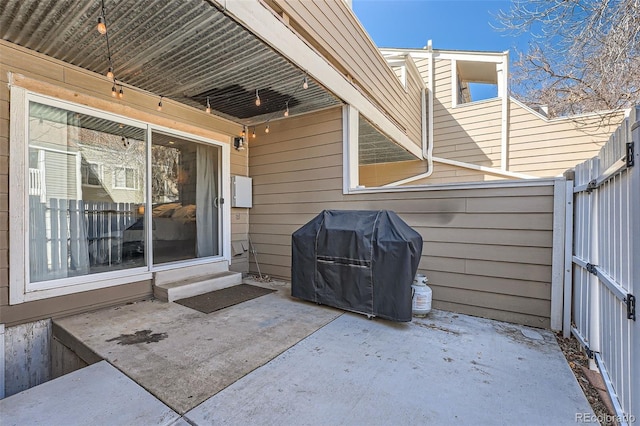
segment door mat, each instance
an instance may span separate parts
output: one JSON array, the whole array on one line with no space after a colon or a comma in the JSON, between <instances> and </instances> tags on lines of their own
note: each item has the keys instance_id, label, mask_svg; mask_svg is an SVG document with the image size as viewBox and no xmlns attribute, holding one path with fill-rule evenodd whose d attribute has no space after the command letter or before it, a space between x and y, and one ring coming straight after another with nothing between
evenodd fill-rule
<instances>
[{"instance_id":1,"label":"door mat","mask_svg":"<svg viewBox=\"0 0 640 426\"><path fill-rule=\"evenodd\" d=\"M259 297L276 291L276 290L245 284L241 284L230 287L179 300L174 302L206 314L207 314Z\"/></svg>"}]
</instances>

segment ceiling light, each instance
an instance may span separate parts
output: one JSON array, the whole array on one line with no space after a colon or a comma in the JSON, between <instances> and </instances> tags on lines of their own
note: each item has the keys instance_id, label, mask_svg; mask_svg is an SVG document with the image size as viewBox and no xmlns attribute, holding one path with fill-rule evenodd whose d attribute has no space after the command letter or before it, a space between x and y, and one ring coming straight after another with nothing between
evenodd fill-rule
<instances>
[{"instance_id":1,"label":"ceiling light","mask_svg":"<svg viewBox=\"0 0 640 426\"><path fill-rule=\"evenodd\" d=\"M256 97L255 104L256 106L260 106L261 105L261 101L259 96L259 92L257 88L256 90Z\"/></svg>"},{"instance_id":2,"label":"ceiling light","mask_svg":"<svg viewBox=\"0 0 640 426\"><path fill-rule=\"evenodd\" d=\"M115 85L111 87L113 88L112 89L111 93L112 97L116 97L117 95L117 91Z\"/></svg>"},{"instance_id":3,"label":"ceiling light","mask_svg":"<svg viewBox=\"0 0 640 426\"><path fill-rule=\"evenodd\" d=\"M303 80L303 86L302 84L303 89L308 89L309 85L308 83L308 79L306 75Z\"/></svg>"},{"instance_id":4,"label":"ceiling light","mask_svg":"<svg viewBox=\"0 0 640 426\"><path fill-rule=\"evenodd\" d=\"M206 110L205 108L206 113L210 114L211 112L211 108L210 103L208 95L206 101Z\"/></svg>"},{"instance_id":5,"label":"ceiling light","mask_svg":"<svg viewBox=\"0 0 640 426\"><path fill-rule=\"evenodd\" d=\"M269 125L266 125L265 132L266 133L268 134L270 130Z\"/></svg>"},{"instance_id":6,"label":"ceiling light","mask_svg":"<svg viewBox=\"0 0 640 426\"><path fill-rule=\"evenodd\" d=\"M110 65L107 73L106 76L109 80L113 80L114 78L113 67L111 66Z\"/></svg>"},{"instance_id":7,"label":"ceiling light","mask_svg":"<svg viewBox=\"0 0 640 426\"><path fill-rule=\"evenodd\" d=\"M162 98L164 97L160 96L160 99L157 107L157 111L162 111L163 104L162 102Z\"/></svg>"},{"instance_id":8,"label":"ceiling light","mask_svg":"<svg viewBox=\"0 0 640 426\"><path fill-rule=\"evenodd\" d=\"M284 117L288 117L289 115L289 111L288 100L286 103L286 110L284 112Z\"/></svg>"},{"instance_id":9,"label":"ceiling light","mask_svg":"<svg viewBox=\"0 0 640 426\"><path fill-rule=\"evenodd\" d=\"M118 93L118 98L122 99L124 95L123 89L121 85L119 92Z\"/></svg>"}]
</instances>

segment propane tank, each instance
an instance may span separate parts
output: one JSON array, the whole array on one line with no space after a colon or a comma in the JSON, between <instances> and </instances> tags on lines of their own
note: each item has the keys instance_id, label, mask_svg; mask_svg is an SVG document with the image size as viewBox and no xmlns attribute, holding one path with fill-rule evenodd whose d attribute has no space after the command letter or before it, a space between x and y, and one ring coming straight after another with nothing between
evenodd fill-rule
<instances>
[{"instance_id":1,"label":"propane tank","mask_svg":"<svg viewBox=\"0 0 640 426\"><path fill-rule=\"evenodd\" d=\"M422 274L416 274L412 286L412 312L414 317L424 317L431 311L432 297L432 290L425 284L429 281L426 276Z\"/></svg>"}]
</instances>

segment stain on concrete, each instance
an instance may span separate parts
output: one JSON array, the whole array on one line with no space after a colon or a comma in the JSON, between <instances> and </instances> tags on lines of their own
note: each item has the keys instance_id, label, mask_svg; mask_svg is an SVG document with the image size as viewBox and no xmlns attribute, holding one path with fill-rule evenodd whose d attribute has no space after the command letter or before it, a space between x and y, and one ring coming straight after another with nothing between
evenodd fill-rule
<instances>
[{"instance_id":1,"label":"stain on concrete","mask_svg":"<svg viewBox=\"0 0 640 426\"><path fill-rule=\"evenodd\" d=\"M444 327L437 325L434 323L428 323L430 324L414 321L414 324L420 327L432 329L441 331L458 336L461 334L459 331L454 330Z\"/></svg>"},{"instance_id":2,"label":"stain on concrete","mask_svg":"<svg viewBox=\"0 0 640 426\"><path fill-rule=\"evenodd\" d=\"M105 340L109 342L117 341L117 344L122 345L130 345L142 343L156 343L168 337L167 333L164 332L160 333L154 333L150 330L140 330L132 334L121 334L120 336Z\"/></svg>"},{"instance_id":3,"label":"stain on concrete","mask_svg":"<svg viewBox=\"0 0 640 426\"><path fill-rule=\"evenodd\" d=\"M556 343L554 337L546 338L541 332L534 331L531 333L523 333L524 327L510 324L494 323L493 327L498 333L507 337L513 342L519 344L523 344L530 348L545 352L553 351L553 344ZM537 336L534 338L528 337L527 334L533 336Z\"/></svg>"}]
</instances>

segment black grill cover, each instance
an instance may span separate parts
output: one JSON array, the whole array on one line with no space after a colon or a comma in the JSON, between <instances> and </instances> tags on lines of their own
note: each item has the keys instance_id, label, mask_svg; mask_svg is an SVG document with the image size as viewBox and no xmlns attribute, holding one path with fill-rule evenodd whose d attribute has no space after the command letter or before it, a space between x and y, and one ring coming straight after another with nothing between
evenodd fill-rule
<instances>
[{"instance_id":1,"label":"black grill cover","mask_svg":"<svg viewBox=\"0 0 640 426\"><path fill-rule=\"evenodd\" d=\"M392 211L357 211L325 210L292 235L292 296L298 298L347 310L397 321L411 322L412 313L411 285L418 268L423 243L421 235L409 226Z\"/></svg>"}]
</instances>

